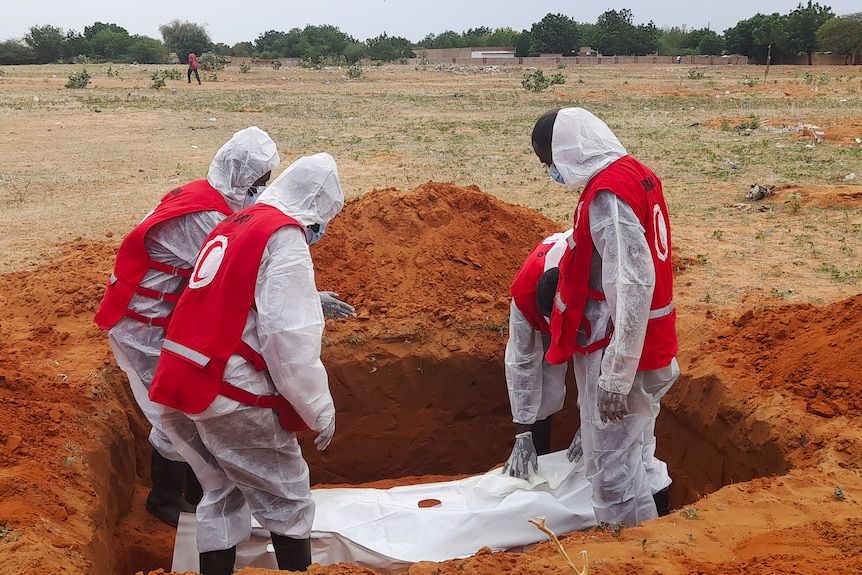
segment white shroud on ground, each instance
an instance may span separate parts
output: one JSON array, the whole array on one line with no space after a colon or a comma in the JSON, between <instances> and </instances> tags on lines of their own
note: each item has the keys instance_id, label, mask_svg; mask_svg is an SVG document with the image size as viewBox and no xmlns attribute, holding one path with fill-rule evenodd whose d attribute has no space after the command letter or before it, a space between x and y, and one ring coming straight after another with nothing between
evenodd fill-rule
<instances>
[{"instance_id":1,"label":"white shroud on ground","mask_svg":"<svg viewBox=\"0 0 862 575\"><path fill-rule=\"evenodd\" d=\"M346 562L383 572L404 571L413 563L421 561L440 561L470 556L485 546L493 550L520 550L549 538L527 520L545 516L547 527L559 535L592 527L597 524L590 504L591 490L583 472L583 464L573 466L561 451L539 457L539 474L529 482L502 475L499 468L484 474L454 481L395 487L390 489L344 488L311 490L316 506L312 532L312 561L324 565ZM251 539L237 547L236 569L248 566L278 569L268 533L255 524ZM194 515L182 514L177 532L172 571L198 571ZM440 505L428 507L429 500L438 500Z\"/></svg>"}]
</instances>

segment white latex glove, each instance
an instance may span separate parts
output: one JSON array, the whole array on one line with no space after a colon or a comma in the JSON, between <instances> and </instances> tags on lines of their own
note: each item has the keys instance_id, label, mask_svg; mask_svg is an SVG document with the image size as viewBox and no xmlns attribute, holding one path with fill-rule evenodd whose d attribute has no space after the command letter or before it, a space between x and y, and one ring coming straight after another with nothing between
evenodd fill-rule
<instances>
[{"instance_id":1,"label":"white latex glove","mask_svg":"<svg viewBox=\"0 0 862 575\"><path fill-rule=\"evenodd\" d=\"M582 460L583 456L583 450L580 427L576 432L572 441L566 453L567 459L576 464Z\"/></svg>"},{"instance_id":2,"label":"white latex glove","mask_svg":"<svg viewBox=\"0 0 862 575\"><path fill-rule=\"evenodd\" d=\"M537 452L532 439L532 434L528 431L516 435L513 450L509 458L502 469L502 473L525 480L529 480L531 472L529 467L532 467L532 472L537 474L538 470Z\"/></svg>"},{"instance_id":3,"label":"white latex glove","mask_svg":"<svg viewBox=\"0 0 862 575\"><path fill-rule=\"evenodd\" d=\"M602 422L606 423L609 421L616 423L621 422L626 414L628 415L627 395L625 394L610 392L600 387L598 389L598 407Z\"/></svg>"},{"instance_id":4,"label":"white latex glove","mask_svg":"<svg viewBox=\"0 0 862 575\"><path fill-rule=\"evenodd\" d=\"M335 431L335 418L333 414L329 422L325 427L318 435L315 439L314 443L318 451L322 451L326 449L330 443Z\"/></svg>"},{"instance_id":5,"label":"white latex glove","mask_svg":"<svg viewBox=\"0 0 862 575\"><path fill-rule=\"evenodd\" d=\"M319 292L323 313L325 318L333 319L337 319L356 316L354 307L337 299L338 294L333 292L326 291Z\"/></svg>"}]
</instances>

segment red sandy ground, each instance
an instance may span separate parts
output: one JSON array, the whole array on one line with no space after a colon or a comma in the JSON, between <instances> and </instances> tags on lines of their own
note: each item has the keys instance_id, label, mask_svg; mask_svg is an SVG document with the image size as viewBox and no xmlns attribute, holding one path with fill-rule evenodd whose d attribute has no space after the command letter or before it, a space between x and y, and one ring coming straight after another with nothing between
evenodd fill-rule
<instances>
[{"instance_id":1,"label":"red sandy ground","mask_svg":"<svg viewBox=\"0 0 862 575\"><path fill-rule=\"evenodd\" d=\"M660 454L669 462L674 478L671 515L632 529L580 531L560 538L577 567L585 550L593 574L758 574L859 573L862 569L862 521L857 499L862 498L860 416L862 412L862 295L827 305L738 310L731 321L681 308L680 324L687 326L679 357L684 375L665 400L659 426ZM557 225L534 212L502 203L476 189L429 182L415 191L380 190L350 202L314 250L319 288L336 291L359 310L357 319L327 322L324 355L339 413L337 435L324 455L306 446L314 483L389 485L485 471L503 462L510 448L512 431L502 372L510 280L525 254ZM146 514L148 431L111 356L105 336L91 322L117 247L116 238L104 243L73 241L52 264L0 278L0 573L129 574L169 572L174 532ZM523 554L483 551L468 559L413 565L409 575L489 575L505 572L536 574L573 572L552 544L546 542ZM554 448L565 448L575 427L569 398L554 437ZM315 575L374 574L371 570L344 564L309 569ZM263 569L244 569L242 575L273 573ZM680 276L693 260L680 257Z\"/></svg>"},{"instance_id":2,"label":"red sandy ground","mask_svg":"<svg viewBox=\"0 0 862 575\"><path fill-rule=\"evenodd\" d=\"M760 127L766 129L776 129L789 128L796 131L794 139L808 140L815 143L814 131L822 131L824 140L835 146L859 148L861 144L857 140L862 132L859 127L862 123L862 118L858 117L852 118L808 118L803 122L797 119L770 118L759 122ZM752 118L740 117L720 117L705 123L709 127L716 129L731 129L749 122Z\"/></svg>"}]
</instances>

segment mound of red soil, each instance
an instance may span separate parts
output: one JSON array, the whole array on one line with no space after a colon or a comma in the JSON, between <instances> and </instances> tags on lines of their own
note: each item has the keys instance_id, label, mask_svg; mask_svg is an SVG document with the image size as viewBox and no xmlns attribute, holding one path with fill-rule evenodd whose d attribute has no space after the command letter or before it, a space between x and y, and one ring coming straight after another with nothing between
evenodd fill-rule
<instances>
[{"instance_id":1,"label":"mound of red soil","mask_svg":"<svg viewBox=\"0 0 862 575\"><path fill-rule=\"evenodd\" d=\"M579 568L579 550L588 549L594 573L737 574L852 573L862 568L862 523L858 519L862 441L856 421L862 406L860 369L862 301L859 296L825 306L802 305L740 312L732 325L713 318L684 340L679 354L684 375L669 395L660 422L660 447L675 470L693 466L674 477L689 510L630 529L569 534L562 541ZM504 461L511 444L511 423L502 368L511 277L535 243L560 227L535 212L499 202L477 189L430 182L413 191L379 190L349 202L313 251L320 290L334 290L359 310L358 318L327 322L323 352L338 410L337 436L323 455L304 443L315 483L372 483L377 487L486 470ZM64 573L68 575L163 572L170 568L174 532L146 513L148 431L111 356L105 335L91 322L119 244L75 241L52 264L0 278L0 573ZM490 575L505 571L539 574L572 572L553 546L544 544L524 554L482 552L461 560L413 566L410 575ZM372 571L347 564L312 568L314 575L368 574ZM573 416L563 413L554 440L559 449L571 439Z\"/></svg>"},{"instance_id":2,"label":"mound of red soil","mask_svg":"<svg viewBox=\"0 0 862 575\"><path fill-rule=\"evenodd\" d=\"M779 118L756 118L759 128L776 130L789 129L788 140L802 140L812 143L816 142L814 131L822 132L825 144L842 147L859 148L861 144L856 140L862 137L861 118L805 118L801 119ZM709 120L703 124L713 129L724 130L742 130L752 122L753 117L723 116Z\"/></svg>"},{"instance_id":3,"label":"mound of red soil","mask_svg":"<svg viewBox=\"0 0 862 575\"><path fill-rule=\"evenodd\" d=\"M839 415L858 417L862 412L862 333L859 328L862 321L862 296L857 296L826 306L804 304L746 312L730 325L722 329L705 353L722 356L721 365L754 382L761 388L805 399L806 410L817 415L830 418Z\"/></svg>"},{"instance_id":4,"label":"mound of red soil","mask_svg":"<svg viewBox=\"0 0 862 575\"><path fill-rule=\"evenodd\" d=\"M451 184L429 182L412 191L376 190L348 202L342 213L331 222L323 239L312 248L319 290L333 290L357 309L357 321L328 322L326 334L330 342L357 341L437 343L441 353L469 350L479 359L497 356L499 339L474 336L483 331L498 332L506 330L510 298L508 288L524 258L540 240L561 227L534 211L504 203L472 186L463 189Z\"/></svg>"},{"instance_id":5,"label":"mound of red soil","mask_svg":"<svg viewBox=\"0 0 862 575\"><path fill-rule=\"evenodd\" d=\"M314 482L390 481L396 477L431 474L447 475L483 471L499 462L512 430L501 365L508 310L508 286L522 260L535 244L559 226L533 211L503 203L477 189L430 182L411 192L381 189L349 202L313 251L320 289L333 289L358 309L359 318L328 322L323 357L329 369L338 412L338 438L324 455L306 444ZM171 533L143 511L149 461L148 426L130 396L124 376L115 366L105 335L91 322L113 264L118 243L74 242L51 265L0 277L0 338L3 342L0 375L0 524L0 542L8 553L0 553L0 572L50 572L60 564L69 573L115 573L133 567L169 566ZM454 435L473 437L473 446L450 450ZM122 517L124 537L112 538Z\"/></svg>"},{"instance_id":6,"label":"mound of red soil","mask_svg":"<svg viewBox=\"0 0 862 575\"><path fill-rule=\"evenodd\" d=\"M337 418L338 439L323 454L315 451L306 437L303 444L316 483L356 483L427 474L455 475L485 471L504 461L511 447L512 426L503 370L503 352L508 330L509 286L524 258L539 241L560 227L536 212L499 201L476 188L429 182L412 191L375 190L347 203L343 212L332 221L323 239L312 248L319 290L333 290L358 309L356 319L327 322L323 355L338 413ZM578 421L570 419L555 431L556 444L561 448L570 440ZM452 444L453 438L462 438L456 448Z\"/></svg>"}]
</instances>

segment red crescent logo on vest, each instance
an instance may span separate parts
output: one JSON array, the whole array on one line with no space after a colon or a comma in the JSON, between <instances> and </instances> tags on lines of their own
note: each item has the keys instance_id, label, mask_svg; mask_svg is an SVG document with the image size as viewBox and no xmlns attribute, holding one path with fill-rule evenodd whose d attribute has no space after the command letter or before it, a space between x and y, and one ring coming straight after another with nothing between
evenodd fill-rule
<instances>
[{"instance_id":1,"label":"red crescent logo on vest","mask_svg":"<svg viewBox=\"0 0 862 575\"><path fill-rule=\"evenodd\" d=\"M665 219L661 209L659 205L654 205L653 210L653 222L654 234L655 252L660 261L666 261L669 254L668 231Z\"/></svg>"},{"instance_id":2,"label":"red crescent logo on vest","mask_svg":"<svg viewBox=\"0 0 862 575\"><path fill-rule=\"evenodd\" d=\"M228 238L222 235L219 235L207 242L202 249L189 283L189 288L194 289L201 288L211 283L219 269L224 257L224 254L228 244Z\"/></svg>"}]
</instances>

